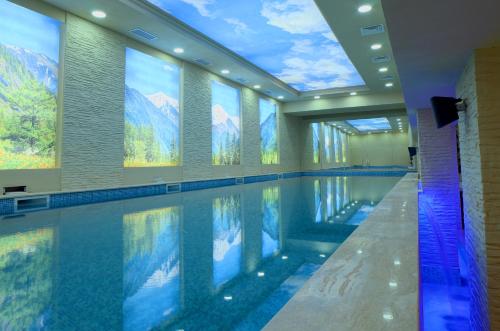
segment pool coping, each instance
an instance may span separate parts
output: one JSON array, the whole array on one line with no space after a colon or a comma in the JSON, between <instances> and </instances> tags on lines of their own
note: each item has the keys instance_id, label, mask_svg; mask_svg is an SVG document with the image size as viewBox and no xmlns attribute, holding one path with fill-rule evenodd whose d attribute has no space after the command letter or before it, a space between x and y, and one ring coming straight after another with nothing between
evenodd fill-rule
<instances>
[{"instance_id":1,"label":"pool coping","mask_svg":"<svg viewBox=\"0 0 500 331\"><path fill-rule=\"evenodd\" d=\"M13 195L6 195L0 196L0 216L16 215L16 199L25 198L47 197L48 208L43 209L52 209L120 200L158 195L171 194L190 191L245 184L284 179L313 176L393 176L397 177L402 176L413 170L408 169L385 167L385 169L394 169L392 170L383 170L380 168L361 168L355 166L351 167L347 167L307 171L299 171L248 176L223 178L203 180L172 182L162 182L147 184L130 186L84 189L68 191L25 193ZM179 190L173 191L169 191L169 186L179 185ZM41 210L23 211L24 213Z\"/></svg>"},{"instance_id":2,"label":"pool coping","mask_svg":"<svg viewBox=\"0 0 500 331\"><path fill-rule=\"evenodd\" d=\"M418 238L418 208L417 175L413 173L405 175L383 199L368 217L335 252L264 328L265 331L284 330L354 330L359 331L370 330L419 330L419 283Z\"/></svg>"}]
</instances>

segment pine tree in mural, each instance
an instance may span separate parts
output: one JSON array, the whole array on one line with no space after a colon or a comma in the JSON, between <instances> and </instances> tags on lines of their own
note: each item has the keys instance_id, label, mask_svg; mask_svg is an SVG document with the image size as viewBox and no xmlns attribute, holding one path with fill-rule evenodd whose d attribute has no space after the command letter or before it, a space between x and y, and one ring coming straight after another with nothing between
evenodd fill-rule
<instances>
[{"instance_id":1,"label":"pine tree in mural","mask_svg":"<svg viewBox=\"0 0 500 331\"><path fill-rule=\"evenodd\" d=\"M0 5L0 22L12 22L7 27L0 23L0 96L0 169L30 169L55 167L56 124L58 73L59 30L60 22L11 3L1 0Z\"/></svg>"},{"instance_id":2,"label":"pine tree in mural","mask_svg":"<svg viewBox=\"0 0 500 331\"><path fill-rule=\"evenodd\" d=\"M279 162L277 134L277 105L268 100L260 99L259 105L260 111L260 124L261 146L261 160L262 164L276 164Z\"/></svg>"},{"instance_id":3,"label":"pine tree in mural","mask_svg":"<svg viewBox=\"0 0 500 331\"><path fill-rule=\"evenodd\" d=\"M125 101L125 148L124 163L126 167L143 167L174 166L179 165L180 158L179 135L180 118L179 109L179 89L180 69L174 65L132 49L127 49Z\"/></svg>"},{"instance_id":4,"label":"pine tree in mural","mask_svg":"<svg viewBox=\"0 0 500 331\"><path fill-rule=\"evenodd\" d=\"M212 84L212 163L215 165L236 165L240 164L240 120L239 97L239 91L236 89L218 82L213 81Z\"/></svg>"}]
</instances>

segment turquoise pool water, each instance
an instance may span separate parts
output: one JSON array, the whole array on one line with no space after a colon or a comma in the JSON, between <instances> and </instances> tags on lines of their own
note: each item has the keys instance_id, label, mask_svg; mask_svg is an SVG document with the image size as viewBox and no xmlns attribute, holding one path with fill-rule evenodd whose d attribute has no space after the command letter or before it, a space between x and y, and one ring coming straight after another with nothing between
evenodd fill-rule
<instances>
[{"instance_id":1,"label":"turquoise pool water","mask_svg":"<svg viewBox=\"0 0 500 331\"><path fill-rule=\"evenodd\" d=\"M45 211L0 219L0 330L260 330L355 229L400 178L394 177L304 177L259 183Z\"/></svg>"}]
</instances>

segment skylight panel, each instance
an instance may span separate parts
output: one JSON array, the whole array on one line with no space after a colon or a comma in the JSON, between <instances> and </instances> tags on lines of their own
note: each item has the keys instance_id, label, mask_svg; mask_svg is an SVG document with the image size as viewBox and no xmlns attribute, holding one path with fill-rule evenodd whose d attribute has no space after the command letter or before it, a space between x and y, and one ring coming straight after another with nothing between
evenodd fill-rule
<instances>
[{"instance_id":1,"label":"skylight panel","mask_svg":"<svg viewBox=\"0 0 500 331\"><path fill-rule=\"evenodd\" d=\"M313 0L249 0L245 1L223 0L146 0L263 69L299 91L306 91L366 85L349 59Z\"/></svg>"},{"instance_id":2,"label":"skylight panel","mask_svg":"<svg viewBox=\"0 0 500 331\"><path fill-rule=\"evenodd\" d=\"M347 120L346 122L352 126L359 131L362 132L374 131L387 130L391 129L391 126L387 118L383 117L383 118L362 119L354 120Z\"/></svg>"}]
</instances>

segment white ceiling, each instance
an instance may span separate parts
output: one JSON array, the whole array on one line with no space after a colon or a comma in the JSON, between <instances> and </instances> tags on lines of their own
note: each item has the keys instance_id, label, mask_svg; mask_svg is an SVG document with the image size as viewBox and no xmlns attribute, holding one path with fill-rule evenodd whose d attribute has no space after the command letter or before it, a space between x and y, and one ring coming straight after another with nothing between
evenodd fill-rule
<instances>
[{"instance_id":1,"label":"white ceiling","mask_svg":"<svg viewBox=\"0 0 500 331\"><path fill-rule=\"evenodd\" d=\"M390 0L381 0L384 10L394 54L398 67L403 91L407 107L413 109L430 108L430 97L437 95L442 96L455 96L455 86L473 49L486 47L500 41L500 0L418 0L412 1Z\"/></svg>"}]
</instances>

